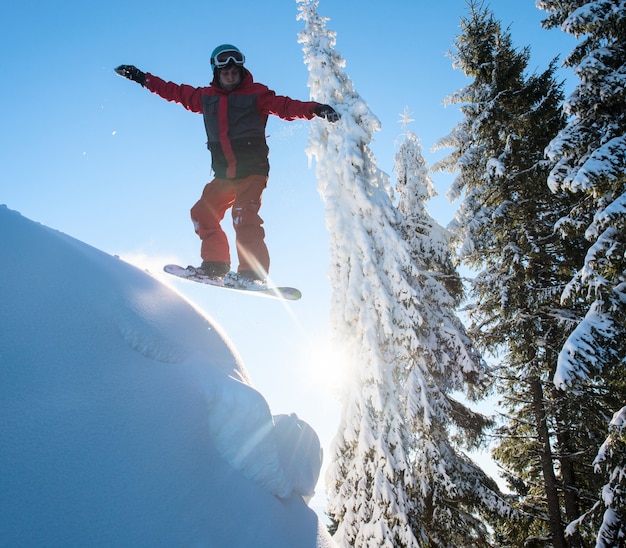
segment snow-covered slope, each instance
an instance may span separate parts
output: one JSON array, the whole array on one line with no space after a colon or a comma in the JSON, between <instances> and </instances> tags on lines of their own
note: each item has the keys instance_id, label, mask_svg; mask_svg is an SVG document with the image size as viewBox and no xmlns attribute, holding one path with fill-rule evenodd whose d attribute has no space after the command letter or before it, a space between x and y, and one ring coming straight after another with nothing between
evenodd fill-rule
<instances>
[{"instance_id":1,"label":"snow-covered slope","mask_svg":"<svg viewBox=\"0 0 626 548\"><path fill-rule=\"evenodd\" d=\"M72 238L31 221L0 206L0 546L125 546L310 547L334 545L300 495L309 495L319 471L319 446L313 430L293 416L274 423L265 399L251 387L241 361L212 321L167 287L144 272ZM293 450L299 455L296 465L289 457Z\"/></svg>"}]
</instances>

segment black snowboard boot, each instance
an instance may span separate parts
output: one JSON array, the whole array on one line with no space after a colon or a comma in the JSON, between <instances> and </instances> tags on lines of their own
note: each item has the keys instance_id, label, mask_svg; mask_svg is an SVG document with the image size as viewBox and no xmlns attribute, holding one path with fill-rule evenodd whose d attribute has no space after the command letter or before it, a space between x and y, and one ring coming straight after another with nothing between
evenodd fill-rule
<instances>
[{"instance_id":1,"label":"black snowboard boot","mask_svg":"<svg viewBox=\"0 0 626 548\"><path fill-rule=\"evenodd\" d=\"M203 261L199 269L201 271L207 276L214 279L223 279L226 274L230 271L230 265L226 263L213 262L207 261Z\"/></svg>"}]
</instances>

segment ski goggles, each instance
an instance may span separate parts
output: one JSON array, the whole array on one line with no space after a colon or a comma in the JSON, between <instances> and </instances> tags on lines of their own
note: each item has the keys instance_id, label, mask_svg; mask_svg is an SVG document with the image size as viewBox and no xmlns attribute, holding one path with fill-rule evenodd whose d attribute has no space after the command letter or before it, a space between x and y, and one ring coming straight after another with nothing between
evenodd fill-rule
<instances>
[{"instance_id":1,"label":"ski goggles","mask_svg":"<svg viewBox=\"0 0 626 548\"><path fill-rule=\"evenodd\" d=\"M213 60L215 67L220 69L225 67L232 61L235 65L239 66L243 66L245 60L245 56L241 52L232 50L227 50L221 52L217 54Z\"/></svg>"}]
</instances>

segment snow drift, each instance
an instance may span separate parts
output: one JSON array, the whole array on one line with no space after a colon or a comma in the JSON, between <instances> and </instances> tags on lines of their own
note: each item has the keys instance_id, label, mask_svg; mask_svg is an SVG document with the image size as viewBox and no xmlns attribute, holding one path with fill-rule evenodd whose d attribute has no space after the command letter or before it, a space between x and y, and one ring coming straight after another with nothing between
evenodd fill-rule
<instances>
[{"instance_id":1,"label":"snow drift","mask_svg":"<svg viewBox=\"0 0 626 548\"><path fill-rule=\"evenodd\" d=\"M35 223L4 207L0 207L0 470L0 544L4 546L118 546L313 547L334 545L313 512L302 499L313 494L321 460L316 433L293 415L274 419L264 398L253 389L239 357L211 320L166 286L140 270L65 235Z\"/></svg>"}]
</instances>

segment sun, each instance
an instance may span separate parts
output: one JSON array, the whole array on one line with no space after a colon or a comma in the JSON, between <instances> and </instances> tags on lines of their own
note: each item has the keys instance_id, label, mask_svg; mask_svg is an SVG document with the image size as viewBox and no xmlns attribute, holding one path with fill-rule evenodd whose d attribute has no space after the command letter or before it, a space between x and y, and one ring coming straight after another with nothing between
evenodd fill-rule
<instances>
[{"instance_id":1,"label":"sun","mask_svg":"<svg viewBox=\"0 0 626 548\"><path fill-rule=\"evenodd\" d=\"M331 340L330 335L311 339L303 351L302 366L308 381L318 388L333 395L337 395L343 392L349 379L350 361L347 353L337 341Z\"/></svg>"}]
</instances>

